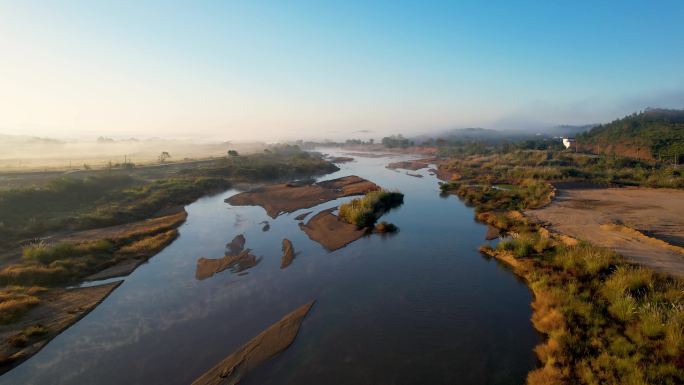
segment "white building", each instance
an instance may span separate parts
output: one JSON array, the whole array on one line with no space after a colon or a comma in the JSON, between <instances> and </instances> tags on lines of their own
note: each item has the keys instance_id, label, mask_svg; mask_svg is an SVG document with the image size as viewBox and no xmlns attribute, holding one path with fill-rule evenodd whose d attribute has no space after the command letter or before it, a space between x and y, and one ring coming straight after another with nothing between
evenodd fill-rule
<instances>
[{"instance_id":1,"label":"white building","mask_svg":"<svg viewBox=\"0 0 684 385\"><path fill-rule=\"evenodd\" d=\"M563 137L562 140L562 142L566 149L571 148L575 141L575 139L573 138L567 138Z\"/></svg>"}]
</instances>

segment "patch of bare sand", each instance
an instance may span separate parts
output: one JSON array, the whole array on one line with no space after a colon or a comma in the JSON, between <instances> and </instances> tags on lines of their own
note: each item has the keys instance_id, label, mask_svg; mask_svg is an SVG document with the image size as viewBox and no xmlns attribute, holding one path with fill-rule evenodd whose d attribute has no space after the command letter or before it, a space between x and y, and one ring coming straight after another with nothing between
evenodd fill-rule
<instances>
[{"instance_id":1,"label":"patch of bare sand","mask_svg":"<svg viewBox=\"0 0 684 385\"><path fill-rule=\"evenodd\" d=\"M103 285L83 288L49 290L40 296L41 302L22 317L20 321L9 325L0 325L0 375L27 359L38 351L50 340L83 317L108 296L123 281L119 281ZM22 336L23 331L31 327L41 327L43 331L40 335ZM25 344L17 344L17 340L26 339Z\"/></svg>"},{"instance_id":2,"label":"patch of bare sand","mask_svg":"<svg viewBox=\"0 0 684 385\"><path fill-rule=\"evenodd\" d=\"M626 188L582 189L561 189L557 191L554 201L549 205L541 209L527 211L526 215L545 224L552 230L602 246L611 248L633 262L641 264L662 272L684 277L684 254L680 251L684 244L684 191L668 189Z\"/></svg>"},{"instance_id":3,"label":"patch of bare sand","mask_svg":"<svg viewBox=\"0 0 684 385\"><path fill-rule=\"evenodd\" d=\"M225 201L236 206L261 205L266 211L268 215L274 218L283 213L289 213L301 209L312 207L331 200L352 195L362 195L370 191L380 190L379 186L365 179L355 176L348 176L336 179L310 184L300 184L286 183L267 186L250 191L236 194Z\"/></svg>"},{"instance_id":4,"label":"patch of bare sand","mask_svg":"<svg viewBox=\"0 0 684 385\"><path fill-rule=\"evenodd\" d=\"M330 251L337 250L362 237L367 232L362 229L358 229L356 225L350 224L344 221L332 213L336 208L332 208L320 212L311 218L308 223L304 224L300 223L300 227L307 235L311 239L317 242Z\"/></svg>"},{"instance_id":5,"label":"patch of bare sand","mask_svg":"<svg viewBox=\"0 0 684 385\"><path fill-rule=\"evenodd\" d=\"M222 258L214 259L206 258L202 257L198 259L196 267L196 280L203 280L211 277L227 269L231 269L235 273L239 274L257 265L262 259L258 258L250 253L252 249L246 249L236 255L226 255Z\"/></svg>"},{"instance_id":6,"label":"patch of bare sand","mask_svg":"<svg viewBox=\"0 0 684 385\"><path fill-rule=\"evenodd\" d=\"M246 239L242 233L233 238L233 240L226 245L225 257L213 259L202 257L198 259L196 267L196 280L203 280L211 277L216 274L229 269L238 274L242 273L258 264L262 260L250 253L252 249L244 249Z\"/></svg>"},{"instance_id":7,"label":"patch of bare sand","mask_svg":"<svg viewBox=\"0 0 684 385\"><path fill-rule=\"evenodd\" d=\"M309 211L304 213L303 213L295 217L295 220L300 221L304 220L310 213L311 215L311 211Z\"/></svg>"},{"instance_id":8,"label":"patch of bare sand","mask_svg":"<svg viewBox=\"0 0 684 385\"><path fill-rule=\"evenodd\" d=\"M280 268L283 269L287 267L292 263L296 256L296 254L294 250L293 245L291 241L287 239L283 239L282 244L283 255L281 258L281 263Z\"/></svg>"},{"instance_id":9,"label":"patch of bare sand","mask_svg":"<svg viewBox=\"0 0 684 385\"><path fill-rule=\"evenodd\" d=\"M248 372L279 353L291 345L297 335L303 320L315 302L311 301L290 313L255 337L195 380L192 385L236 385Z\"/></svg>"}]
</instances>

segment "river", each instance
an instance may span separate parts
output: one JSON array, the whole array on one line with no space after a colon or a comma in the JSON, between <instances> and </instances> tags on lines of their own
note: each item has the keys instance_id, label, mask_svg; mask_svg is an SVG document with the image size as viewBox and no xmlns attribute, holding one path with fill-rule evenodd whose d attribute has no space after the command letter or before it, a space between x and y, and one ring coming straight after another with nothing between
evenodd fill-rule
<instances>
[{"instance_id":1,"label":"river","mask_svg":"<svg viewBox=\"0 0 684 385\"><path fill-rule=\"evenodd\" d=\"M381 218L401 228L397 235L370 235L331 253L307 237L294 218L301 213L332 207L352 198L345 198L271 219L261 207L233 207L223 200L239 191L233 190L200 199L186 207L189 214L177 240L132 273L101 305L61 334L30 359L0 378L0 384L186 384L283 316L311 299L317 300L291 347L245 377L244 384L521 384L536 362L532 349L541 340L531 326L531 295L526 286L498 262L481 257L476 248L485 242L486 226L474 221L474 212L454 196L440 197L437 180L424 169L417 172L423 179L385 168L387 163L412 158L408 156L356 157L354 162L342 164L340 171L318 179L323 180L354 174L405 194L404 205ZM239 273L225 271L203 281L194 278L197 258L222 258L228 241L243 233L253 254L261 258L257 266ZM298 254L290 267L280 269L281 239L290 238ZM323 149L334 155L343 155L337 150Z\"/></svg>"}]
</instances>

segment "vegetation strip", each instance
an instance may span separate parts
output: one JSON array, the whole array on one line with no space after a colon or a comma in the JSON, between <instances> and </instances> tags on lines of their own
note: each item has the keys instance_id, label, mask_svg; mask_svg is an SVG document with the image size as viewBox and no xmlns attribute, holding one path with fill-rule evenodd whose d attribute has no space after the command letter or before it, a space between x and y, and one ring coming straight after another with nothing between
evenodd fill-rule
<instances>
[{"instance_id":1,"label":"vegetation strip","mask_svg":"<svg viewBox=\"0 0 684 385\"><path fill-rule=\"evenodd\" d=\"M481 247L483 254L494 257L510 266L516 274L524 278L534 294L532 322L536 329L548 336L547 341L534 349L543 366L529 373L527 383L531 385L547 384L677 384L684 382L684 283L675 277L658 274L649 269L632 265L612 251L581 242L566 242L566 237L552 234L527 220L518 210L542 206L551 200L555 190L543 179L556 173L557 168L551 168L540 175L534 170L516 170L517 166L500 165L511 154L504 156L461 158L442 165L442 169L449 172L452 180L442 185L442 192L457 194L469 204L475 206L478 219L507 232L512 238L500 242L495 249L488 246ZM524 158L536 157L535 153L526 153ZM496 188L501 183L511 184L503 188ZM512 156L521 160L521 154Z\"/></svg>"},{"instance_id":2,"label":"vegetation strip","mask_svg":"<svg viewBox=\"0 0 684 385\"><path fill-rule=\"evenodd\" d=\"M194 168L182 169L172 176L164 175L163 179L149 181L137 178L133 167L130 175L101 171L86 177L58 177L42 188L28 188L0 191L0 247L7 249L23 245L22 251L3 253L0 269L0 327L4 331L0 343L4 346L20 346L23 340L37 348L25 351L24 360L56 335L50 328L43 334L36 318L48 311L55 311L60 318L69 309L69 317L80 317L90 310L90 306L51 308L48 299L64 293L77 293L63 288L83 281L127 275L139 265L171 243L178 235L177 227L188 217L182 206L206 194L225 190L235 182L255 182L321 174L337 170L336 166L317 155L302 151L297 146L274 146L262 154L242 156L235 154L227 158L199 163ZM198 279L204 279L226 268L241 272L259 263L260 259L253 256L248 251L216 260L198 260ZM0 351L0 370L7 370L18 358ZM234 240L234 248L244 247L244 238Z\"/></svg>"}]
</instances>

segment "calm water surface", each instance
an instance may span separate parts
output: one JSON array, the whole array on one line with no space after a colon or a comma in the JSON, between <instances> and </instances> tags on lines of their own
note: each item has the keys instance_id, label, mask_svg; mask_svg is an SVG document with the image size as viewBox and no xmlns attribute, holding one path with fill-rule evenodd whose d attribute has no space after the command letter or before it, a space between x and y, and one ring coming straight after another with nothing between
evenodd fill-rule
<instances>
[{"instance_id":1,"label":"calm water surface","mask_svg":"<svg viewBox=\"0 0 684 385\"><path fill-rule=\"evenodd\" d=\"M539 339L529 322L531 295L525 286L502 266L479 255L476 248L483 243L486 227L473 221L473 211L454 197L440 197L436 179L425 170L417 171L426 177L420 179L383 166L402 157L360 158L341 166L341 171L326 176L320 180L356 174L389 189L400 189L405 195L405 204L382 218L399 226L400 233L389 236L371 235L335 252L328 252L301 232L294 217L304 212L332 207L351 198L346 198L271 219L261 207L232 207L223 200L239 191L232 190L188 204L188 219L180 228L180 238L133 273L100 306L48 344L41 352L0 378L0 384L187 384L275 321L312 298L317 300L294 343L284 352L243 379L244 384L521 384L535 362L532 349ZM198 257L222 258L227 242L243 233L253 254L262 258L259 264L240 275L225 271L203 281L195 280L195 268ZM281 239L290 238L298 254L291 266L280 270ZM262 221L268 221L271 228L264 232Z\"/></svg>"}]
</instances>

